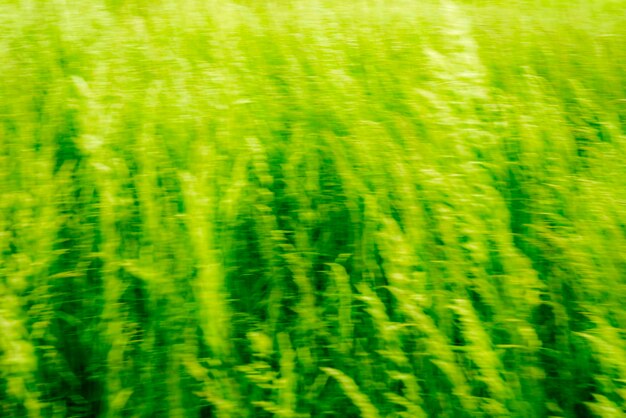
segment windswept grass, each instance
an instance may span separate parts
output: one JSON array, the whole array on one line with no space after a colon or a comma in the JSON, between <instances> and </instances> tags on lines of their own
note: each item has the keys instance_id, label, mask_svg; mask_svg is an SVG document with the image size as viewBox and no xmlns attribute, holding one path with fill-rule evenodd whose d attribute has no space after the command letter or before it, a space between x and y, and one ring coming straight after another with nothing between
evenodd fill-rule
<instances>
[{"instance_id":1,"label":"windswept grass","mask_svg":"<svg viewBox=\"0 0 626 418\"><path fill-rule=\"evenodd\" d=\"M262 1L233 0L121 1L6 0L0 8L0 417L451 417L618 417L626 414L626 136L626 21L623 1L318 0Z\"/></svg>"}]
</instances>

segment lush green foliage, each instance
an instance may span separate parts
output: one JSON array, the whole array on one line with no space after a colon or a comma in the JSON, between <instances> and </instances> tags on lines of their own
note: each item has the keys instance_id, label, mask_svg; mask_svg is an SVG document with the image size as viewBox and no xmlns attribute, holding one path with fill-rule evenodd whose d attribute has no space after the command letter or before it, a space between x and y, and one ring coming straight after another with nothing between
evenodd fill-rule
<instances>
[{"instance_id":1,"label":"lush green foliage","mask_svg":"<svg viewBox=\"0 0 626 418\"><path fill-rule=\"evenodd\" d=\"M626 78L626 22L623 1L299 0L272 1L182 0L3 0L0 11L0 417L303 417L307 416L384 417L619 417L626 413Z\"/></svg>"}]
</instances>

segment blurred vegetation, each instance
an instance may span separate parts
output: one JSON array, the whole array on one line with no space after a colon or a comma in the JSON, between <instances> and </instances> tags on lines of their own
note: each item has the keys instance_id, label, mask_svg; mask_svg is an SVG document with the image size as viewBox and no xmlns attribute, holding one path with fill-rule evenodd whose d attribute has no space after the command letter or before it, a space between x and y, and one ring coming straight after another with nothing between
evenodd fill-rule
<instances>
[{"instance_id":1,"label":"blurred vegetation","mask_svg":"<svg viewBox=\"0 0 626 418\"><path fill-rule=\"evenodd\" d=\"M297 0L284 1L170 0L3 0L0 5L0 416L6 417L532 417L620 417L626 414L626 256L626 16L623 1Z\"/></svg>"}]
</instances>

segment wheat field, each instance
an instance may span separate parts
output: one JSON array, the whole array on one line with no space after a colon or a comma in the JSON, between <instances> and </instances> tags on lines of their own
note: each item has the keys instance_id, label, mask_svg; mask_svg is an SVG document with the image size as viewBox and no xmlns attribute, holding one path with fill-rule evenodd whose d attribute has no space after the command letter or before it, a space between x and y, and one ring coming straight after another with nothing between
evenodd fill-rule
<instances>
[{"instance_id":1,"label":"wheat field","mask_svg":"<svg viewBox=\"0 0 626 418\"><path fill-rule=\"evenodd\" d=\"M617 0L75 0L1 0L0 5L0 417L82 417L295 417L622 417L626 415L626 2Z\"/></svg>"}]
</instances>

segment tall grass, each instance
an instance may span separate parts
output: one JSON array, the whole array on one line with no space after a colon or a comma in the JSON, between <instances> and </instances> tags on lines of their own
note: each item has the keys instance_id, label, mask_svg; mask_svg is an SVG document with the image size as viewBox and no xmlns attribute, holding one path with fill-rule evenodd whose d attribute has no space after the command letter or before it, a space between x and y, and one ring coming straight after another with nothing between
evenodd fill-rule
<instances>
[{"instance_id":1,"label":"tall grass","mask_svg":"<svg viewBox=\"0 0 626 418\"><path fill-rule=\"evenodd\" d=\"M610 0L584 1L356 0L268 1L10 0L0 6L0 417L304 417L308 416L419 417L616 417L626 414L626 182L626 77L626 50L623 2Z\"/></svg>"}]
</instances>

